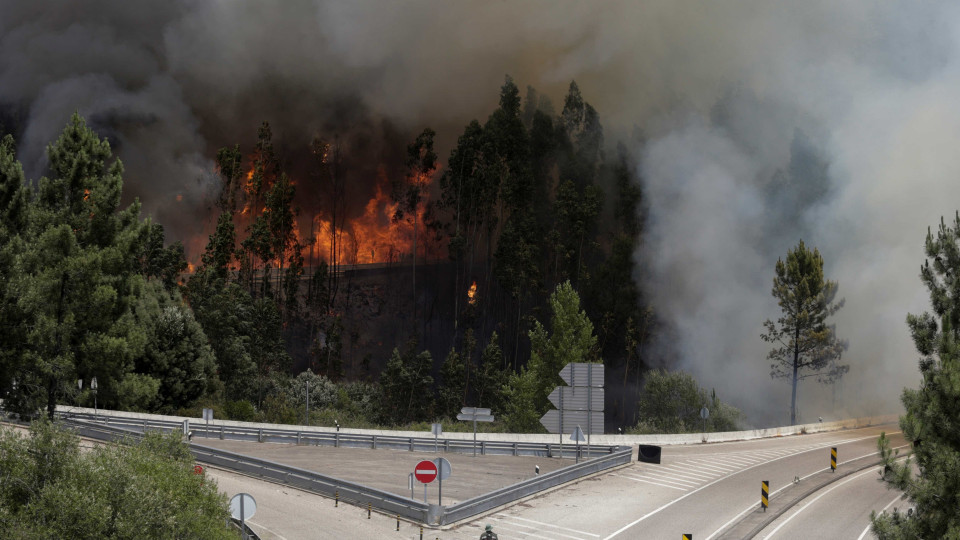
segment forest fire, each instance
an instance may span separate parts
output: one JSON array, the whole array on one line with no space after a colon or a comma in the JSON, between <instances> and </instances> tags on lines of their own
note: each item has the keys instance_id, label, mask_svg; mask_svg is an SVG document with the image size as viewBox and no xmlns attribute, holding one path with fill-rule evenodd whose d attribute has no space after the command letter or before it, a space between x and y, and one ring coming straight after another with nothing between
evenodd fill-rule
<instances>
[{"instance_id":1,"label":"forest fire","mask_svg":"<svg viewBox=\"0 0 960 540\"><path fill-rule=\"evenodd\" d=\"M419 185L421 196L414 212L398 212L400 205L391 195L391 180L382 166L377 175L374 192L364 205L361 213L345 218L337 215L335 223L331 212L322 209L302 213L292 231L308 266L324 261L330 264L368 264L397 262L412 253L416 241L417 260L441 257L436 247L426 240L424 221L430 199L429 192L436 170L431 175L422 175ZM255 170L252 166L244 175L242 190L246 196L240 212L235 215L239 242L249 235L249 229L257 217L267 211L264 196L252 197L250 193L255 193ZM308 194L300 193L300 189L309 189L309 185L291 181L299 189L296 196L299 201ZM275 260L271 266L280 267L280 260ZM404 184L411 183L406 178ZM414 233L414 223L418 229Z\"/></svg>"},{"instance_id":2,"label":"forest fire","mask_svg":"<svg viewBox=\"0 0 960 540\"><path fill-rule=\"evenodd\" d=\"M468 289L467 293L468 299L468 305L475 305L477 301L476 295L477 291L477 285L475 280Z\"/></svg>"}]
</instances>

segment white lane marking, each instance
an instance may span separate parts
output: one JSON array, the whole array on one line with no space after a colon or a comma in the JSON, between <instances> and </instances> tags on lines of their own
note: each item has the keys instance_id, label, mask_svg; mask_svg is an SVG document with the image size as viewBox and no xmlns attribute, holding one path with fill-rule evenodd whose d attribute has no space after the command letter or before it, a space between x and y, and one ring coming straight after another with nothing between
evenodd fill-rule
<instances>
[{"instance_id":1,"label":"white lane marking","mask_svg":"<svg viewBox=\"0 0 960 540\"><path fill-rule=\"evenodd\" d=\"M650 471L646 471L644 472L657 473L665 473L695 480L700 482L714 478L717 475L708 475L701 473L694 473L684 469L677 470L673 469L658 468Z\"/></svg>"},{"instance_id":2,"label":"white lane marking","mask_svg":"<svg viewBox=\"0 0 960 540\"><path fill-rule=\"evenodd\" d=\"M624 476L627 477L637 479L642 479L652 481L663 482L683 487L688 488L696 487L697 484L692 483L688 482L675 480L667 478L653 477L646 477L639 475L631 475L628 473Z\"/></svg>"},{"instance_id":3,"label":"white lane marking","mask_svg":"<svg viewBox=\"0 0 960 540\"><path fill-rule=\"evenodd\" d=\"M573 536L561 533L554 531L542 531L537 528L537 526L520 523L513 522L506 519L500 519L498 523L505 523L512 526L516 527L520 527L537 530L536 531L568 538L575 540L585 540L581 537L577 536ZM520 531L524 534L532 534L526 531Z\"/></svg>"},{"instance_id":4,"label":"white lane marking","mask_svg":"<svg viewBox=\"0 0 960 540\"><path fill-rule=\"evenodd\" d=\"M671 475L648 473L637 474L638 477L648 477L655 480L661 480L676 483L683 485L684 484L692 486L699 485L703 481L696 479L681 479Z\"/></svg>"},{"instance_id":5,"label":"white lane marking","mask_svg":"<svg viewBox=\"0 0 960 540\"><path fill-rule=\"evenodd\" d=\"M763 538L766 540L774 536L778 531L795 517L812 506L815 502L835 489L860 477L870 474L875 473L875 471L869 469L854 475L834 485L813 499L808 503L802 507L796 508L798 509L766 536Z\"/></svg>"},{"instance_id":6,"label":"white lane marking","mask_svg":"<svg viewBox=\"0 0 960 540\"><path fill-rule=\"evenodd\" d=\"M882 514L891 506L897 502L904 499L902 493L885 506L878 514ZM869 533L872 526L872 524L868 525L858 537L857 540L863 540L865 536Z\"/></svg>"},{"instance_id":7,"label":"white lane marking","mask_svg":"<svg viewBox=\"0 0 960 540\"><path fill-rule=\"evenodd\" d=\"M741 457L737 457L727 456L719 459L718 461L722 462L726 462L735 464L746 465L752 464L762 460L751 460Z\"/></svg>"},{"instance_id":8,"label":"white lane marking","mask_svg":"<svg viewBox=\"0 0 960 540\"><path fill-rule=\"evenodd\" d=\"M524 521L536 524L540 526L558 528L566 531L575 533L599 538L600 535L570 528L537 521L517 516L513 516L501 513L495 514L500 517Z\"/></svg>"},{"instance_id":9,"label":"white lane marking","mask_svg":"<svg viewBox=\"0 0 960 540\"><path fill-rule=\"evenodd\" d=\"M250 519L246 519L245 522L248 525L254 525L272 534L281 540L287 540L286 538L278 533L267 527L261 524L252 522Z\"/></svg>"},{"instance_id":10,"label":"white lane marking","mask_svg":"<svg viewBox=\"0 0 960 540\"><path fill-rule=\"evenodd\" d=\"M737 467L724 467L702 463L692 460L689 461L689 462L693 468L700 469L712 470L718 472L725 473L729 473L740 469Z\"/></svg>"},{"instance_id":11,"label":"white lane marking","mask_svg":"<svg viewBox=\"0 0 960 540\"><path fill-rule=\"evenodd\" d=\"M682 491L688 491L688 489L654 482L628 476L616 474L613 476L618 476L632 481L650 484Z\"/></svg>"},{"instance_id":12,"label":"white lane marking","mask_svg":"<svg viewBox=\"0 0 960 540\"><path fill-rule=\"evenodd\" d=\"M746 513L757 508L757 504L753 503L708 536L705 540L710 540L715 536L742 517ZM838 466L841 465L878 454L880 452L873 452L839 463ZM800 482L822 472L829 470L829 467L812 472L809 474L799 478ZM769 500L782 491L792 486L791 483L776 490L769 495ZM893 449L903 448L908 445L902 445Z\"/></svg>"},{"instance_id":13,"label":"white lane marking","mask_svg":"<svg viewBox=\"0 0 960 540\"><path fill-rule=\"evenodd\" d=\"M543 536L530 532L521 530L513 529L509 527L501 526L501 522L497 520L493 520L495 521L497 529L501 532L498 534L502 535L504 531L511 533L514 537L527 538L531 537L538 538L545 540L556 540L552 537Z\"/></svg>"},{"instance_id":14,"label":"white lane marking","mask_svg":"<svg viewBox=\"0 0 960 540\"><path fill-rule=\"evenodd\" d=\"M728 478L732 476L746 471L761 465L768 464L783 458L782 457L742 469L732 474L721 477L697 489L679 497L644 515L632 522L622 527L613 533L607 536L604 540L609 540L653 515L654 515L680 501ZM877 434L856 439L851 439L847 442L852 442L869 439L877 437ZM809 450L799 451L794 454L790 454L790 456L804 453ZM824 448L824 446L819 446L816 448ZM828 444L838 444L832 442ZM711 537L717 533L715 532Z\"/></svg>"},{"instance_id":15,"label":"white lane marking","mask_svg":"<svg viewBox=\"0 0 960 540\"><path fill-rule=\"evenodd\" d=\"M651 484L655 486L665 487L682 491L691 491L686 488L683 488L675 486L669 486L666 484L662 484L658 482L653 482L639 478L635 478L631 476L625 476L618 474L616 476L644 484Z\"/></svg>"}]
</instances>

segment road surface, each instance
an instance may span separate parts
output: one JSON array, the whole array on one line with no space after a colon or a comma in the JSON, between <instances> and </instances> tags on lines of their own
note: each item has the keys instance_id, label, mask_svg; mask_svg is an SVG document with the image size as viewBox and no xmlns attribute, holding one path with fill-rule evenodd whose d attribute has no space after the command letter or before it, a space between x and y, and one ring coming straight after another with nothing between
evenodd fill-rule
<instances>
[{"instance_id":1,"label":"road surface","mask_svg":"<svg viewBox=\"0 0 960 540\"><path fill-rule=\"evenodd\" d=\"M488 522L502 539L606 540L644 538L679 538L686 532L698 540L744 537L738 526L769 519L791 503L790 509L763 530L758 539L772 533L772 538L857 538L869 524L870 509L880 510L898 496L877 480L876 466L848 474L876 460L876 440L882 430L888 432L895 447L905 445L895 425L740 442L664 447L661 465L633 463L521 501L450 528L424 530L424 538L477 539ZM369 520L365 509L342 505L335 509L331 500L249 478L218 472L222 488L230 495L242 490L259 489L276 509L268 511L263 504L253 522L271 535L263 538L376 538L419 538L419 526L402 522L398 533L395 517L373 513ZM761 479L770 481L770 507L765 514L759 508ZM830 447L838 447L838 472L829 472ZM794 505L794 499L823 483L840 478ZM245 443L262 447L267 444Z\"/></svg>"}]
</instances>

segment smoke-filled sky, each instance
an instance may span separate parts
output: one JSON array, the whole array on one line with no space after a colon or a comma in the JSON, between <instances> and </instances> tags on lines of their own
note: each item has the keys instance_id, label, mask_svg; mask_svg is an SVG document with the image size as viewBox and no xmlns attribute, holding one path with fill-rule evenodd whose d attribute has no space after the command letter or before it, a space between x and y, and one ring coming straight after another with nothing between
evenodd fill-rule
<instances>
[{"instance_id":1,"label":"smoke-filled sky","mask_svg":"<svg viewBox=\"0 0 960 540\"><path fill-rule=\"evenodd\" d=\"M0 3L0 120L19 135L19 156L31 178L43 173L45 148L76 109L112 142L126 165L127 194L140 196L146 212L165 225L172 238L191 238L208 225L208 195L214 187L212 157L217 147L252 142L261 121L271 121L280 152L303 153L313 134L340 135L346 147L384 161L425 125L437 129L443 158L467 121L490 114L505 73L559 101L572 78L599 112L611 144L640 129L647 143L634 142L648 205L646 239L635 255L645 270L642 285L654 307L676 330L654 347L666 362L693 371L703 384L745 409L754 424L785 418L789 386L770 380L761 322L779 314L770 292L774 263L802 238L824 254L827 277L838 281L847 306L836 317L838 333L849 340L852 371L840 387L839 403L855 414L879 410L864 404L895 403L900 387L917 383L916 357L904 325L905 313L926 310L927 300L918 277L925 228L960 208L960 40L960 11L950 2L676 2L672 0L607 2L282 1L41 1ZM832 398L807 383L801 387L800 413L807 420L830 409Z\"/></svg>"}]
</instances>

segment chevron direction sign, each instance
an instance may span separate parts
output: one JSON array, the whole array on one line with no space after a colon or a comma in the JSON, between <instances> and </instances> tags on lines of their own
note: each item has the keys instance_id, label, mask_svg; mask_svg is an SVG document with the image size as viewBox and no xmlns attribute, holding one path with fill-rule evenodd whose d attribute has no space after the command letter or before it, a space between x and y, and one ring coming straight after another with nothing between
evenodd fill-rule
<instances>
[{"instance_id":1,"label":"chevron direction sign","mask_svg":"<svg viewBox=\"0 0 960 540\"><path fill-rule=\"evenodd\" d=\"M552 434L572 433L579 425L586 434L602 434L604 430L603 414L604 402L604 365L597 363L569 363L561 370L560 376L569 386L556 387L549 397L549 401L558 408L548 411L540 420L542 425Z\"/></svg>"}]
</instances>

